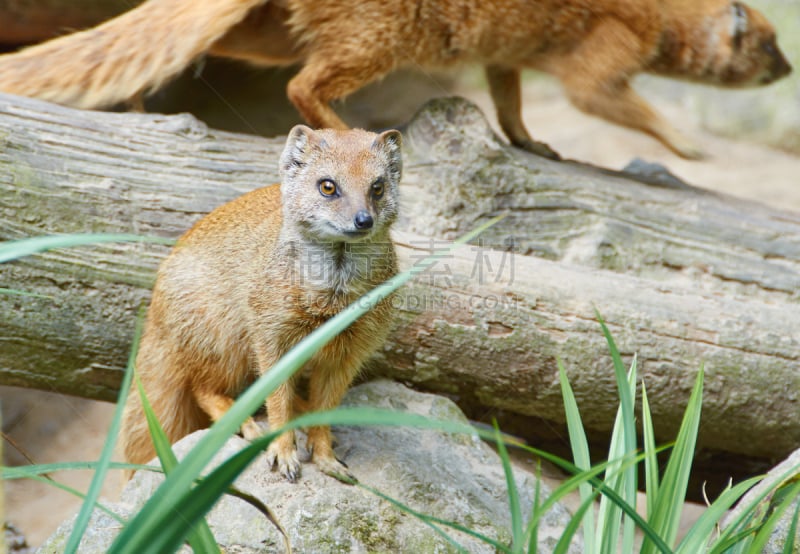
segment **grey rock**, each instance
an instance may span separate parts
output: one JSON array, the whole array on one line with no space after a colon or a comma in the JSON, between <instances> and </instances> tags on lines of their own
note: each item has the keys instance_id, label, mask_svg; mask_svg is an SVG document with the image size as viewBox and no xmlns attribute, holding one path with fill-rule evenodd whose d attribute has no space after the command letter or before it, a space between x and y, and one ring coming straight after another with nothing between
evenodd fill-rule
<instances>
[{"instance_id":1,"label":"grey rock","mask_svg":"<svg viewBox=\"0 0 800 554\"><path fill-rule=\"evenodd\" d=\"M362 483L404 503L419 512L457 523L507 545L511 539L511 526L505 480L499 457L477 437L401 427L351 427L334 429L338 442L336 451ZM287 532L294 552L407 552L411 553L452 552L456 549L425 524L360 487L343 484L319 472L313 464L304 464L302 478L294 485L267 469L262 457L245 470L234 486L259 498L271 508ZM206 518L219 544L227 552L283 552L283 540L274 526L257 510L239 499L224 497ZM452 401L440 396L415 392L398 383L382 380L357 386L348 393L344 403L351 406L367 406L406 411L438 419L465 422L465 417ZM123 493L124 501L112 508L126 518L142 506L162 480L159 474L138 472ZM96 512L79 551L87 553L106 552L121 526L107 515ZM539 531L540 552L551 552L571 515L558 504L542 520ZM523 514L531 514L536 477L517 468L515 473ZM445 531L469 552L495 552L495 548L471 536L444 527ZM72 521L63 524L42 548L41 552L59 552L71 527ZM212 467L248 444L236 436L228 441L212 462ZM180 459L206 432L201 430L174 445ZM581 552L579 538L575 539L570 552ZM540 483L542 499L550 492Z\"/></svg>"},{"instance_id":2,"label":"grey rock","mask_svg":"<svg viewBox=\"0 0 800 554\"><path fill-rule=\"evenodd\" d=\"M661 163L649 162L640 158L635 158L621 171L627 173L641 181L658 186L681 189L689 189L690 185L675 175Z\"/></svg>"}]
</instances>

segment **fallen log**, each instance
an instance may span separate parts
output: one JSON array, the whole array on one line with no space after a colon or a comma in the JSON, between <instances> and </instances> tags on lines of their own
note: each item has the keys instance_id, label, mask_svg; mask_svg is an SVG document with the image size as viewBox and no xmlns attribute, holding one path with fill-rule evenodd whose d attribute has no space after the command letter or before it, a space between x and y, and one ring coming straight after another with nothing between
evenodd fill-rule
<instances>
[{"instance_id":1,"label":"fallen log","mask_svg":"<svg viewBox=\"0 0 800 554\"><path fill-rule=\"evenodd\" d=\"M563 421L555 358L565 360L587 427L604 436L613 421L617 395L608 351L595 318L595 308L604 316L628 362L636 352L661 437L672 438L700 363L707 372L701 443L707 448L764 459L782 457L800 445L800 217L656 177L671 186L656 186L587 166L543 160L505 146L491 131L479 111L463 100L433 101L406 129L406 156L402 213L396 235L405 268L453 237L499 213L509 214L475 245L462 247L402 292L397 326L384 350L370 363L370 371L453 396L474 416L509 415L559 423ZM0 94L0 240L59 233L126 232L175 238L212 208L244 192L275 181L283 138L267 139L215 131L188 115L118 114L79 111ZM50 251L0 266L0 286L44 296L0 295L0 383L114 400L139 309L146 303L154 272L167 247L141 242Z\"/></svg>"}]
</instances>

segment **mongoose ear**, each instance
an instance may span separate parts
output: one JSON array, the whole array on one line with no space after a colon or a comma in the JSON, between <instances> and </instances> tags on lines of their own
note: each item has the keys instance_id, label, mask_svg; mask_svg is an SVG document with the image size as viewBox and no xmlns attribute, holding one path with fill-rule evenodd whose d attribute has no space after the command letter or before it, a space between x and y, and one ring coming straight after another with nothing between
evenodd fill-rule
<instances>
[{"instance_id":1,"label":"mongoose ear","mask_svg":"<svg viewBox=\"0 0 800 554\"><path fill-rule=\"evenodd\" d=\"M730 33L733 41L733 45L735 49L739 49L743 40L744 35L747 33L748 27L748 15L745 6L739 2L732 2L730 7L731 25Z\"/></svg>"},{"instance_id":2,"label":"mongoose ear","mask_svg":"<svg viewBox=\"0 0 800 554\"><path fill-rule=\"evenodd\" d=\"M303 125L295 125L288 134L286 144L280 158L280 171L285 174L291 174L304 165L309 153L309 148L320 141L320 138L314 130L307 126Z\"/></svg>"},{"instance_id":3,"label":"mongoose ear","mask_svg":"<svg viewBox=\"0 0 800 554\"><path fill-rule=\"evenodd\" d=\"M400 132L396 130L388 130L380 134L374 141L373 146L381 149L386 152L388 158L389 172L389 178L395 181L399 181L401 176L402 168L402 136Z\"/></svg>"}]
</instances>

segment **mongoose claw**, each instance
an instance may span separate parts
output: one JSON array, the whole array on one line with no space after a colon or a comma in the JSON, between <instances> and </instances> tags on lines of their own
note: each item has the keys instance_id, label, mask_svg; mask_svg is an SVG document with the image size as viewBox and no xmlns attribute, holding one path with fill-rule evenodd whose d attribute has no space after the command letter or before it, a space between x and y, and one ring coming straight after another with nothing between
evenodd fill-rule
<instances>
[{"instance_id":1,"label":"mongoose claw","mask_svg":"<svg viewBox=\"0 0 800 554\"><path fill-rule=\"evenodd\" d=\"M271 444L266 453L267 466L271 469L276 469L284 478L290 482L295 483L299 477L301 472L301 466L297 456L297 450L293 448L287 452L282 451L277 448L272 448Z\"/></svg>"},{"instance_id":2,"label":"mongoose claw","mask_svg":"<svg viewBox=\"0 0 800 554\"><path fill-rule=\"evenodd\" d=\"M545 143L533 140L534 139L526 139L518 141L513 141L512 144L517 147L539 156L552 160L559 161L562 159L560 155Z\"/></svg>"},{"instance_id":3,"label":"mongoose claw","mask_svg":"<svg viewBox=\"0 0 800 554\"><path fill-rule=\"evenodd\" d=\"M350 471L345 463L334 457L330 458L315 459L314 462L320 470L327 475L347 484L353 484L358 482L358 480Z\"/></svg>"}]
</instances>

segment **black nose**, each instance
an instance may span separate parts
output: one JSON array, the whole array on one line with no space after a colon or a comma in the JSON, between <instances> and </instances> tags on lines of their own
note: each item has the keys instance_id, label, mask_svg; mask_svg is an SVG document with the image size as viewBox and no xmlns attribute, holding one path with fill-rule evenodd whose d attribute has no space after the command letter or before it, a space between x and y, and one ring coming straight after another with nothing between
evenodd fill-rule
<instances>
[{"instance_id":1,"label":"black nose","mask_svg":"<svg viewBox=\"0 0 800 554\"><path fill-rule=\"evenodd\" d=\"M356 213L354 219L354 223L356 228L360 230L365 230L370 229L373 225L373 219L371 215L365 210L361 210Z\"/></svg>"}]
</instances>

